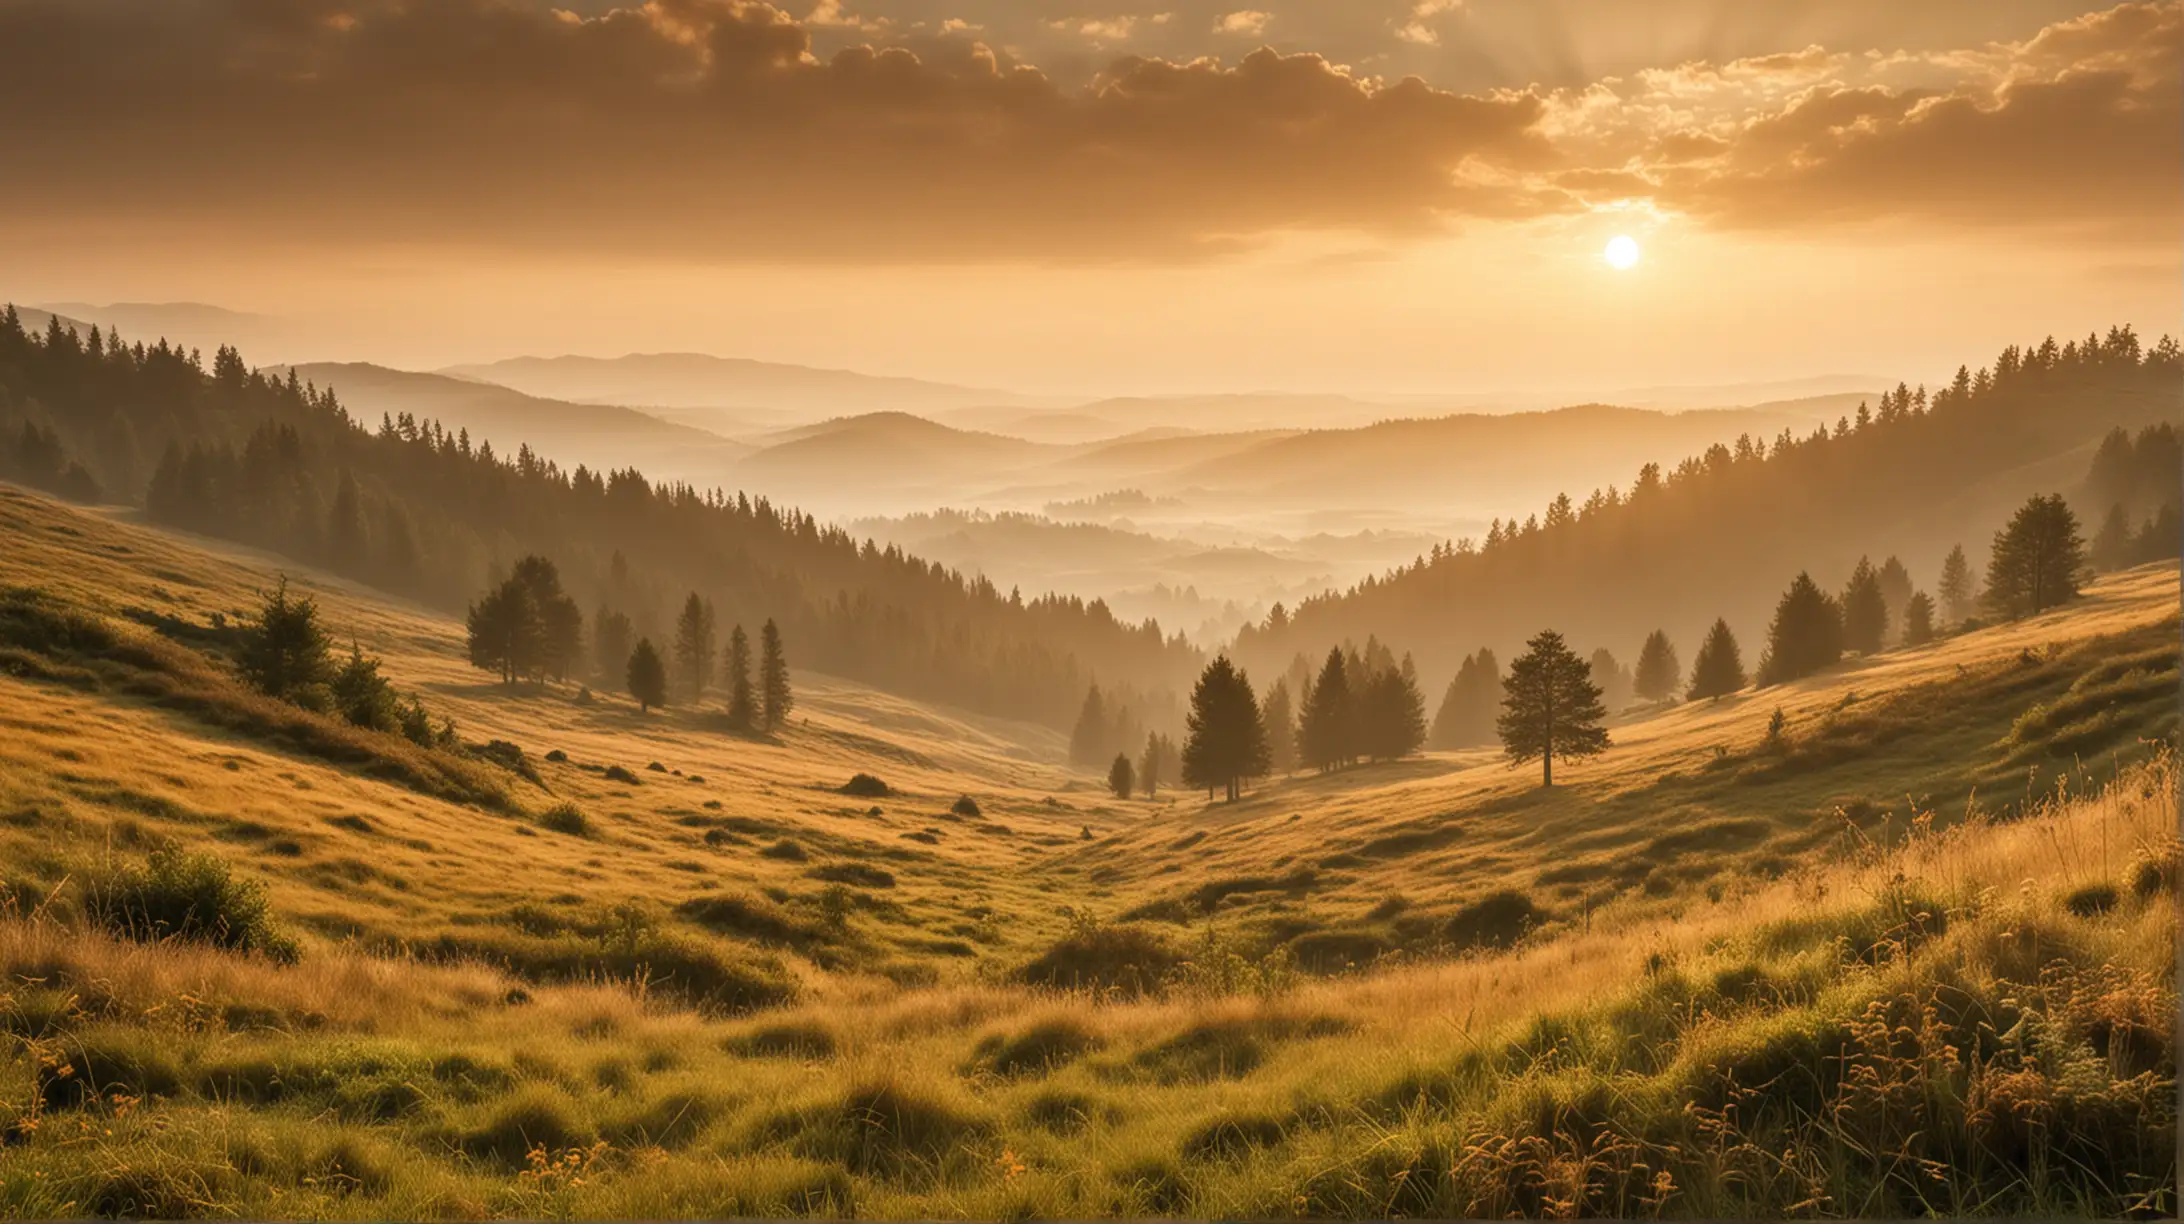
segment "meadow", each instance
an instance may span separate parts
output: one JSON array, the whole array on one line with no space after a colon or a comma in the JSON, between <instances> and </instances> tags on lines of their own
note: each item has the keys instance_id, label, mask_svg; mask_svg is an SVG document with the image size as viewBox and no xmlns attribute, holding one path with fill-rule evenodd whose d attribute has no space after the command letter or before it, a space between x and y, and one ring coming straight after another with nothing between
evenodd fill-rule
<instances>
[{"instance_id":1,"label":"meadow","mask_svg":"<svg viewBox=\"0 0 2184 1224\"><path fill-rule=\"evenodd\" d=\"M797 716L774 737L736 735L699 710L641 713L623 696L566 685L508 688L465 664L459 623L274 558L0 488L0 1029L0 1214L324 1217L1826 1215L2175 1213L2176 565L2113 574L2064 610L1854 662L1794 684L1618 717L1612 750L1547 792L1485 750L1271 781L1231 805L1186 792L1122 801L1062 765L1061 737L800 672ZM352 638L479 752L433 752L256 700L233 684L212 649L284 570L344 644ZM112 898L187 860L201 888L263 897L259 951L133 939Z\"/></svg>"}]
</instances>

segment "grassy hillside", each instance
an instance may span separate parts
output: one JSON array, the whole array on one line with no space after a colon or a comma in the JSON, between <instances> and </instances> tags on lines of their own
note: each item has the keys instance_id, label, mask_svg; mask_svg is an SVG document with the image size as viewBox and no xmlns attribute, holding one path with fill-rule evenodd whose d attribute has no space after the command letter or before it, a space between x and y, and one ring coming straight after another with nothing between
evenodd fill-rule
<instances>
[{"instance_id":1,"label":"grassy hillside","mask_svg":"<svg viewBox=\"0 0 2184 1224\"><path fill-rule=\"evenodd\" d=\"M354 637L472 744L502 741L523 753L405 755L406 741L346 743L300 714L254 711L202 645L215 613L237 618L278 572L271 559L0 488L0 754L0 844L10 915L0 926L0 1213L181 1215L1188 1215L2158 1213L2174 1211L2174 978L2176 567L2116 575L2066 611L1860 662L1799 684L1620 723L1612 752L1548 794L1479 752L1270 784L1230 807L1187 795L1117 802L1063 767L1057 737L800 673L797 718L774 739L739 738L687 709L644 716L616 695L502 687L462 663L457 625L325 576L290 571L338 635ZM117 936L112 898L160 851L211 852L263 893L297 961ZM854 773L884 779L889 795L841 794ZM1789 734L1762 742L1778 705Z\"/></svg>"}]
</instances>

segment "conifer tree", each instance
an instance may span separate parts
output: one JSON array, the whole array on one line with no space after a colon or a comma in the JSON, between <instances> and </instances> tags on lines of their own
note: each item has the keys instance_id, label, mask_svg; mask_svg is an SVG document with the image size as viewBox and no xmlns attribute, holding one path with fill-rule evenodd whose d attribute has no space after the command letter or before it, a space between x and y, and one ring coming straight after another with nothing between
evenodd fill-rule
<instances>
[{"instance_id":1,"label":"conifer tree","mask_svg":"<svg viewBox=\"0 0 2184 1224\"><path fill-rule=\"evenodd\" d=\"M2013 618L2036 615L2076 597L2086 561L2076 518L2060 495L2035 496L2016 512L2009 524L1997 533L1989 562L1984 602L1997 613Z\"/></svg>"},{"instance_id":2,"label":"conifer tree","mask_svg":"<svg viewBox=\"0 0 2184 1224\"><path fill-rule=\"evenodd\" d=\"M786 660L782 636L775 621L769 618L761 628L760 694L762 705L761 712L765 729L771 733L784 725L794 704L789 667Z\"/></svg>"},{"instance_id":3,"label":"conifer tree","mask_svg":"<svg viewBox=\"0 0 2184 1224\"><path fill-rule=\"evenodd\" d=\"M1607 733L1599 724L1606 715L1588 663L1570 651L1559 634L1546 630L1528 641L1526 652L1514 661L1504 685L1503 709L1497 725L1506 757L1513 767L1532 760L1542 761L1542 787L1552 787L1554 760L1572 761L1600 754L1609 744Z\"/></svg>"},{"instance_id":4,"label":"conifer tree","mask_svg":"<svg viewBox=\"0 0 2184 1224\"><path fill-rule=\"evenodd\" d=\"M1426 732L1423 698L1417 687L1414 670L1407 656L1404 667L1371 672L1357 697L1358 717L1355 732L1358 751L1377 760L1395 760L1411 754L1423 744Z\"/></svg>"},{"instance_id":5,"label":"conifer tree","mask_svg":"<svg viewBox=\"0 0 2184 1224\"><path fill-rule=\"evenodd\" d=\"M1643 700L1657 703L1668 699L1674 694L1681 680L1681 666L1674 647L1664 630L1657 629L1647 636L1637 662L1633 683L1635 693Z\"/></svg>"},{"instance_id":6,"label":"conifer tree","mask_svg":"<svg viewBox=\"0 0 2184 1224\"><path fill-rule=\"evenodd\" d=\"M757 699L751 675L751 654L748 636L742 625L738 624L732 628L723 679L729 696L727 719L731 727L741 732L756 729L759 716Z\"/></svg>"},{"instance_id":7,"label":"conifer tree","mask_svg":"<svg viewBox=\"0 0 2184 1224\"><path fill-rule=\"evenodd\" d=\"M678 676L690 693L692 702L701 702L714 668L717 649L716 621L712 605L692 591L687 597L677 621L674 651Z\"/></svg>"},{"instance_id":8,"label":"conifer tree","mask_svg":"<svg viewBox=\"0 0 2184 1224\"><path fill-rule=\"evenodd\" d=\"M1906 606L1904 620L1904 645L1915 647L1929 644L1935 637L1934 602L1924 591L1917 591L1909 599Z\"/></svg>"},{"instance_id":9,"label":"conifer tree","mask_svg":"<svg viewBox=\"0 0 2184 1224\"><path fill-rule=\"evenodd\" d=\"M2125 568L2134 563L2135 541L2122 505L2119 501L2111 506L2092 542L2089 555L2093 568L2100 572L2109 572Z\"/></svg>"},{"instance_id":10,"label":"conifer tree","mask_svg":"<svg viewBox=\"0 0 2184 1224\"><path fill-rule=\"evenodd\" d=\"M1907 569L1897 556L1889 555L1878 569L1877 578L1884 599L1891 635L1900 632L1905 611L1914 590L1914 583Z\"/></svg>"},{"instance_id":11,"label":"conifer tree","mask_svg":"<svg viewBox=\"0 0 2184 1224\"><path fill-rule=\"evenodd\" d=\"M1357 754L1354 732L1356 721L1348 664L1340 647L1330 649L1326 662L1306 698L1297 733L1298 758L1305 766L1324 772L1342 768L1353 762Z\"/></svg>"},{"instance_id":12,"label":"conifer tree","mask_svg":"<svg viewBox=\"0 0 2184 1224\"><path fill-rule=\"evenodd\" d=\"M1769 644L1759 666L1758 682L1763 687L1798 679L1840 662L1844 648L1843 614L1837 602L1819 589L1808 573L1800 573L1780 600L1769 633Z\"/></svg>"},{"instance_id":13,"label":"conifer tree","mask_svg":"<svg viewBox=\"0 0 2184 1224\"><path fill-rule=\"evenodd\" d=\"M1113 796L1118 799L1129 799L1136 788L1135 768L1127 753L1118 753L1111 764L1108 774L1108 786Z\"/></svg>"},{"instance_id":14,"label":"conifer tree","mask_svg":"<svg viewBox=\"0 0 2184 1224\"><path fill-rule=\"evenodd\" d=\"M381 660L364 655L359 645L353 641L350 656L334 674L329 686L334 711L352 725L372 730L395 731L399 724L399 705L393 687L380 673Z\"/></svg>"},{"instance_id":15,"label":"conifer tree","mask_svg":"<svg viewBox=\"0 0 2184 1224\"><path fill-rule=\"evenodd\" d=\"M1972 573L1962 546L1956 544L1946 557L1939 582L1940 610L1945 624L1958 625L1971 615L1974 605L1974 590Z\"/></svg>"},{"instance_id":16,"label":"conifer tree","mask_svg":"<svg viewBox=\"0 0 2184 1224\"><path fill-rule=\"evenodd\" d=\"M1502 692L1502 680L1496 658L1490 650L1483 649L1464 659L1448 688L1433 725L1431 744L1435 749L1445 751L1478 746L1494 742Z\"/></svg>"},{"instance_id":17,"label":"conifer tree","mask_svg":"<svg viewBox=\"0 0 2184 1224\"><path fill-rule=\"evenodd\" d=\"M557 567L543 556L529 555L519 560L509 581L527 592L529 607L537 618L537 654L530 667L534 673L565 679L582 655L582 616L579 605L563 591Z\"/></svg>"},{"instance_id":18,"label":"conifer tree","mask_svg":"<svg viewBox=\"0 0 2184 1224\"><path fill-rule=\"evenodd\" d=\"M1148 734L1138 769L1138 780L1146 799L1156 798L1161 780L1171 772L1175 756L1172 743L1167 737L1156 732Z\"/></svg>"},{"instance_id":19,"label":"conifer tree","mask_svg":"<svg viewBox=\"0 0 2184 1224\"><path fill-rule=\"evenodd\" d=\"M1262 704L1262 721L1270 753L1270 769L1277 774L1287 774L1295 768L1297 760L1296 743L1296 722L1287 681L1278 679L1267 694Z\"/></svg>"},{"instance_id":20,"label":"conifer tree","mask_svg":"<svg viewBox=\"0 0 2184 1224\"><path fill-rule=\"evenodd\" d=\"M359 574L369 561L369 549L358 489L351 473L345 467L340 474L334 500L329 510L325 534L328 565L338 572L351 575Z\"/></svg>"},{"instance_id":21,"label":"conifer tree","mask_svg":"<svg viewBox=\"0 0 2184 1224\"><path fill-rule=\"evenodd\" d=\"M1592 682L1602 691L1602 703L1610 712L1628 705L1634 688L1629 671L1621 665L1612 652L1603 647L1595 650L1588 661Z\"/></svg>"},{"instance_id":22,"label":"conifer tree","mask_svg":"<svg viewBox=\"0 0 2184 1224\"><path fill-rule=\"evenodd\" d=\"M631 653L626 668L627 688L632 697L639 701L641 712L647 712L654 707L665 707L668 702L668 683L664 663L649 638L641 638Z\"/></svg>"},{"instance_id":23,"label":"conifer tree","mask_svg":"<svg viewBox=\"0 0 2184 1224\"><path fill-rule=\"evenodd\" d=\"M628 615L602 606L593 618L593 638L595 675L611 682L624 676L634 637L634 629Z\"/></svg>"},{"instance_id":24,"label":"conifer tree","mask_svg":"<svg viewBox=\"0 0 2184 1224\"><path fill-rule=\"evenodd\" d=\"M1090 685L1072 733L1070 748L1070 761L1079 767L1091 769L1104 759L1111 725L1100 686L1096 682Z\"/></svg>"},{"instance_id":25,"label":"conifer tree","mask_svg":"<svg viewBox=\"0 0 2184 1224\"><path fill-rule=\"evenodd\" d=\"M1889 607L1878 573L1865 558L1861 558L1846 585L1841 600L1844 645L1846 649L1867 655L1878 653L1887 639L1889 626Z\"/></svg>"},{"instance_id":26,"label":"conifer tree","mask_svg":"<svg viewBox=\"0 0 2184 1224\"><path fill-rule=\"evenodd\" d=\"M470 607L466 622L469 660L474 667L499 673L504 685L533 672L543 651L544 629L527 587L511 579L495 587Z\"/></svg>"},{"instance_id":27,"label":"conifer tree","mask_svg":"<svg viewBox=\"0 0 2184 1224\"><path fill-rule=\"evenodd\" d=\"M1269 766L1269 752L1255 697L1245 674L1234 667L1225 654L1206 666L1192 692L1190 712L1185 719L1189 734L1182 752L1183 779L1190 785L1207 787L1210 795L1223 790L1231 803L1239 798L1245 779L1265 776Z\"/></svg>"},{"instance_id":28,"label":"conifer tree","mask_svg":"<svg viewBox=\"0 0 2184 1224\"><path fill-rule=\"evenodd\" d=\"M1715 699L1732 694L1742 689L1747 682L1739 644L1725 619L1717 619L1704 640L1695 661L1687 698L1692 701Z\"/></svg>"},{"instance_id":29,"label":"conifer tree","mask_svg":"<svg viewBox=\"0 0 2184 1224\"><path fill-rule=\"evenodd\" d=\"M245 627L237 662L244 679L257 691L280 700L292 700L308 687L324 684L330 675L329 642L318 621L315 601L308 597L291 599L287 592L287 581L284 574L275 590L264 597L256 618Z\"/></svg>"}]
</instances>

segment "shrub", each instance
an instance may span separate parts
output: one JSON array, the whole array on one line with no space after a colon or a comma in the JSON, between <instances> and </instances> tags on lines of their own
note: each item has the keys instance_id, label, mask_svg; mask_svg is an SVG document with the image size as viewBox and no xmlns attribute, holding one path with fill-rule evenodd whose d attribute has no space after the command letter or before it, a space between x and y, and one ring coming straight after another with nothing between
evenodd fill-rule
<instances>
[{"instance_id":1,"label":"shrub","mask_svg":"<svg viewBox=\"0 0 2184 1224\"><path fill-rule=\"evenodd\" d=\"M2067 895L2064 900L2065 908L2073 915L2082 918L2092 918L2106 913L2115 908L2120 899L2120 893L2115 885L2103 882L2079 888Z\"/></svg>"},{"instance_id":2,"label":"shrub","mask_svg":"<svg viewBox=\"0 0 2184 1224\"><path fill-rule=\"evenodd\" d=\"M992 1123L956 1103L909 1089L891 1078L857 1082L836 1102L801 1119L801 1147L813 1158L833 1160L860 1175L899 1178L941 1175L950 1161L978 1160L972 1148L993 1136Z\"/></svg>"},{"instance_id":3,"label":"shrub","mask_svg":"<svg viewBox=\"0 0 2184 1224\"><path fill-rule=\"evenodd\" d=\"M566 763L569 759L565 750L555 749L545 753L544 760L555 763Z\"/></svg>"},{"instance_id":4,"label":"shrub","mask_svg":"<svg viewBox=\"0 0 2184 1224\"><path fill-rule=\"evenodd\" d=\"M1016 973L1019 980L1032 985L1138 995L1157 991L1180 963L1181 957L1160 935L1145 926L1129 923L1084 927L1061 940Z\"/></svg>"},{"instance_id":5,"label":"shrub","mask_svg":"<svg viewBox=\"0 0 2184 1224\"><path fill-rule=\"evenodd\" d=\"M975 1053L976 1065L997 1075L1011 1077L1029 1074L1041 1074L1072 1062L1100 1048L1103 1040L1079 1020L1064 1017L1045 1020L1014 1033L989 1035L978 1043Z\"/></svg>"},{"instance_id":6,"label":"shrub","mask_svg":"<svg viewBox=\"0 0 2184 1224\"><path fill-rule=\"evenodd\" d=\"M1264 1115L1242 1115L1218 1118L1197 1128L1182 1141L1181 1152L1184 1159L1194 1161L1239 1159L1253 1150L1279 1144L1286 1135L1283 1120Z\"/></svg>"},{"instance_id":7,"label":"shrub","mask_svg":"<svg viewBox=\"0 0 2184 1224\"><path fill-rule=\"evenodd\" d=\"M800 844L791 839L781 839L767 846L758 852L765 858L785 861L802 862L808 860L808 854Z\"/></svg>"},{"instance_id":8,"label":"shrub","mask_svg":"<svg viewBox=\"0 0 2184 1224\"><path fill-rule=\"evenodd\" d=\"M954 815L969 819L974 819L982 817L982 809L978 802L968 794L963 794L958 797L951 806L950 810Z\"/></svg>"},{"instance_id":9,"label":"shrub","mask_svg":"<svg viewBox=\"0 0 2184 1224\"><path fill-rule=\"evenodd\" d=\"M604 772L604 776L607 780L631 786L640 785L639 780L633 772L622 766L617 765L608 767Z\"/></svg>"},{"instance_id":10,"label":"shrub","mask_svg":"<svg viewBox=\"0 0 2184 1224\"><path fill-rule=\"evenodd\" d=\"M651 761L647 767L647 771L658 773L665 773L669 772L668 768L658 761Z\"/></svg>"},{"instance_id":11,"label":"shrub","mask_svg":"<svg viewBox=\"0 0 2184 1224\"><path fill-rule=\"evenodd\" d=\"M2143 899L2162 891L2177 892L2180 868L2184 866L2184 842L2172 837L2157 845L2142 847L2135 856L2131 872L2132 890Z\"/></svg>"},{"instance_id":12,"label":"shrub","mask_svg":"<svg viewBox=\"0 0 2184 1224\"><path fill-rule=\"evenodd\" d=\"M893 888L896 883L895 875L883 869L856 863L837 863L816 868L806 873L811 878L833 883L875 888Z\"/></svg>"},{"instance_id":13,"label":"shrub","mask_svg":"<svg viewBox=\"0 0 2184 1224\"><path fill-rule=\"evenodd\" d=\"M149 943L172 938L204 943L233 950L262 952L278 962L293 962L299 955L298 946L276 924L262 883L235 876L225 861L210 853L163 850L153 852L144 866L126 868L91 886L86 906L93 919L119 935Z\"/></svg>"},{"instance_id":14,"label":"shrub","mask_svg":"<svg viewBox=\"0 0 2184 1224\"><path fill-rule=\"evenodd\" d=\"M572 803L562 803L546 811L538 820L541 826L551 831L579 837L589 837L592 831L590 823L584 813Z\"/></svg>"},{"instance_id":15,"label":"shrub","mask_svg":"<svg viewBox=\"0 0 2184 1224\"><path fill-rule=\"evenodd\" d=\"M881 798L890 797L894 792L884 781L870 774L859 772L839 789L839 793L847 796L863 798Z\"/></svg>"},{"instance_id":16,"label":"shrub","mask_svg":"<svg viewBox=\"0 0 2184 1224\"><path fill-rule=\"evenodd\" d=\"M806 1060L822 1060L832 1058L838 1049L838 1040L831 1029L815 1021L782 1021L759 1026L726 1042L727 1050L749 1057L792 1058Z\"/></svg>"},{"instance_id":17,"label":"shrub","mask_svg":"<svg viewBox=\"0 0 2184 1224\"><path fill-rule=\"evenodd\" d=\"M1508 946L1514 944L1529 931L1545 922L1549 915L1537 907L1524 894L1511 890L1499 890L1465 906L1449 917L1443 928L1443 936L1452 945L1460 949Z\"/></svg>"}]
</instances>

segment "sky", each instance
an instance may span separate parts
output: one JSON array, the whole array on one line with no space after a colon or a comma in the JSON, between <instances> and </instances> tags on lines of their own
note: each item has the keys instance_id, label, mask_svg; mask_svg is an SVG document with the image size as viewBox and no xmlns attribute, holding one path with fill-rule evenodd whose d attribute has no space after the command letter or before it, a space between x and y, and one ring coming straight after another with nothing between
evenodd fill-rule
<instances>
[{"instance_id":1,"label":"sky","mask_svg":"<svg viewBox=\"0 0 2184 1224\"><path fill-rule=\"evenodd\" d=\"M811 0L784 7L733 0L0 0L0 190L0 296L30 302L197 301L262 315L265 359L369 359L416 368L524 354L701 351L1071 395L1243 389L1419 394L1748 381L1850 372L1932 379L2011 342L2131 323L2151 335L2175 330L2184 270L2184 14L2176 0L2096 7L2036 0ZM1601 258L1619 234L1643 252L1627 271Z\"/></svg>"}]
</instances>

